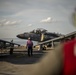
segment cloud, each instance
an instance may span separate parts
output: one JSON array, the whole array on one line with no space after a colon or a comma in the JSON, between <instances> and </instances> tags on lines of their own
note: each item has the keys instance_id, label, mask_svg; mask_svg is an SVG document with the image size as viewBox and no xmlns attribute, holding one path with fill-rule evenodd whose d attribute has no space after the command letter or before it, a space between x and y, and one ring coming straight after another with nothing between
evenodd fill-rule
<instances>
[{"instance_id":1,"label":"cloud","mask_svg":"<svg viewBox=\"0 0 76 75\"><path fill-rule=\"evenodd\" d=\"M16 25L21 23L23 21L21 20L13 20L9 19L11 20L4 19L2 20L0 20L0 26L4 26L11 25L9 26L14 25Z\"/></svg>"},{"instance_id":2,"label":"cloud","mask_svg":"<svg viewBox=\"0 0 76 75\"><path fill-rule=\"evenodd\" d=\"M32 24L28 24L28 27L32 26Z\"/></svg>"},{"instance_id":3,"label":"cloud","mask_svg":"<svg viewBox=\"0 0 76 75\"><path fill-rule=\"evenodd\" d=\"M56 22L58 20L55 20L51 17L49 17L40 21L42 23L47 23Z\"/></svg>"},{"instance_id":4,"label":"cloud","mask_svg":"<svg viewBox=\"0 0 76 75\"><path fill-rule=\"evenodd\" d=\"M9 21L7 21L3 24L8 25L12 23Z\"/></svg>"},{"instance_id":5,"label":"cloud","mask_svg":"<svg viewBox=\"0 0 76 75\"><path fill-rule=\"evenodd\" d=\"M42 20L39 22L51 22L52 18L48 17L48 18Z\"/></svg>"}]
</instances>

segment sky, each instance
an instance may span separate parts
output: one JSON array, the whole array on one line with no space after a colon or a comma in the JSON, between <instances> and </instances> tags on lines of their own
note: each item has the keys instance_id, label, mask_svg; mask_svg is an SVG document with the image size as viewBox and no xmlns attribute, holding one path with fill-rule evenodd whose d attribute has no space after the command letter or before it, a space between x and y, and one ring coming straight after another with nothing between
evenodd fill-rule
<instances>
[{"instance_id":1,"label":"sky","mask_svg":"<svg viewBox=\"0 0 76 75\"><path fill-rule=\"evenodd\" d=\"M46 29L50 32L54 32L63 34L67 34L76 30L73 25L72 20L72 14L74 11L75 6L76 8L76 0L0 0L0 38L16 38L16 35L22 33L32 31L33 29L42 28Z\"/></svg>"}]
</instances>

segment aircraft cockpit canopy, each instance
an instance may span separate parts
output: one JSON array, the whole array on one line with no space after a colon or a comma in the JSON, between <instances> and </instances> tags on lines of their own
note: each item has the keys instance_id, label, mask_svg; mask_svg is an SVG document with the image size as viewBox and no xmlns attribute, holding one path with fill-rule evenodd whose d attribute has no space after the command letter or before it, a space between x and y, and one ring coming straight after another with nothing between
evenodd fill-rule
<instances>
[{"instance_id":1,"label":"aircraft cockpit canopy","mask_svg":"<svg viewBox=\"0 0 76 75\"><path fill-rule=\"evenodd\" d=\"M29 33L44 33L48 30L42 28L38 28L33 30Z\"/></svg>"}]
</instances>

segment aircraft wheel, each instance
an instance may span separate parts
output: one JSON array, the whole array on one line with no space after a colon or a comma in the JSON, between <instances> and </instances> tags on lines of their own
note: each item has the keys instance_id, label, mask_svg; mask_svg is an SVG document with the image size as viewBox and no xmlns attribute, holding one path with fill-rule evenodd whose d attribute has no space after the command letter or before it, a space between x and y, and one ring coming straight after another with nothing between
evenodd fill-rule
<instances>
[{"instance_id":1,"label":"aircraft wheel","mask_svg":"<svg viewBox=\"0 0 76 75\"><path fill-rule=\"evenodd\" d=\"M44 47L42 47L43 50L47 50L46 49L45 45Z\"/></svg>"}]
</instances>

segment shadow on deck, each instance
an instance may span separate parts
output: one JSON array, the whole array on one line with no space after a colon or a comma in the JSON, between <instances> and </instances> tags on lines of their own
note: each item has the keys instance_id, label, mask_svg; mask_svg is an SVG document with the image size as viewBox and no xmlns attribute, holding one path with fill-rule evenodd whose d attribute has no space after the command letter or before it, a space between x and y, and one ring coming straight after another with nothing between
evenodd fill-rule
<instances>
[{"instance_id":1,"label":"shadow on deck","mask_svg":"<svg viewBox=\"0 0 76 75\"><path fill-rule=\"evenodd\" d=\"M0 62L5 62L3 61L8 62L14 64L21 64L19 65L24 64L33 64L39 61L40 59L46 52L41 52L43 51L39 52L41 51L35 51L33 52L33 56L29 57L27 53L27 51L14 51L13 55L8 55L10 54L6 55L0 56Z\"/></svg>"}]
</instances>

